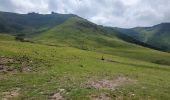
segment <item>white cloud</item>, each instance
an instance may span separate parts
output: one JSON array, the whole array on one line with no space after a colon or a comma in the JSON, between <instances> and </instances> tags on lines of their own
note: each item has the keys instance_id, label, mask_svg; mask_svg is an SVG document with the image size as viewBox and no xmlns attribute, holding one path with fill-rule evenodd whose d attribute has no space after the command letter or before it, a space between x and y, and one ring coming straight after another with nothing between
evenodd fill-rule
<instances>
[{"instance_id":1,"label":"white cloud","mask_svg":"<svg viewBox=\"0 0 170 100\"><path fill-rule=\"evenodd\" d=\"M72 13L80 16L98 24L100 24L108 26L127 27L144 26L148 26L156 24L163 22L170 22L170 1L168 0L0 0L0 10L5 11L15 12L22 13L33 12L31 11L42 13L49 13L53 11L60 13Z\"/></svg>"}]
</instances>

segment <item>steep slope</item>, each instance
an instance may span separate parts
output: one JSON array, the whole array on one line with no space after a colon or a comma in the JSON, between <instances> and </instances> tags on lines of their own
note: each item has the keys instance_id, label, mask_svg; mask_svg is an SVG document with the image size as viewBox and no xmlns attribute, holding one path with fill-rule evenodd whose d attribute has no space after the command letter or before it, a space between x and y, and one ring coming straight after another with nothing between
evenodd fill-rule
<instances>
[{"instance_id":1,"label":"steep slope","mask_svg":"<svg viewBox=\"0 0 170 100\"><path fill-rule=\"evenodd\" d=\"M125 46L129 44L120 39L112 32L114 34L108 34L106 30L105 30L101 27L97 26L97 25L90 22L84 19L78 17L74 17L69 19L65 22L62 24L44 32L38 36L33 39L36 41L38 41L46 44L53 45L63 45L79 47L80 48L84 46L95 47L93 48L98 47L106 46L113 47L127 47Z\"/></svg>"},{"instance_id":2,"label":"steep slope","mask_svg":"<svg viewBox=\"0 0 170 100\"><path fill-rule=\"evenodd\" d=\"M68 46L77 47L83 49L92 50L96 48L102 48L106 47L113 48L124 48L128 47L135 48L139 48L141 47L134 44L126 42L125 39L122 38L127 36L115 31L108 31L105 27L99 26L88 21L84 19L78 17L74 17L69 19L67 21L62 24L55 27L42 33L37 36L34 37L33 41L37 41L37 42L50 45L63 46ZM122 35L119 35L120 34Z\"/></svg>"},{"instance_id":3,"label":"steep slope","mask_svg":"<svg viewBox=\"0 0 170 100\"><path fill-rule=\"evenodd\" d=\"M129 29L123 29L117 28L117 30L126 34L138 40L153 46L161 49L166 51L170 51L170 23L161 23L163 24L156 25L152 27L140 27Z\"/></svg>"}]
</instances>

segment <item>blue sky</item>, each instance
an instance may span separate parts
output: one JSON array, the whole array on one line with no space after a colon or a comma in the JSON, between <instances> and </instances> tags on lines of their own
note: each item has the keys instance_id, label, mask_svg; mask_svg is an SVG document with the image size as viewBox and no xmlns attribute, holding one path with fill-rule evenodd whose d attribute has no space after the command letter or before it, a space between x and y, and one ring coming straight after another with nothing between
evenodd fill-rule
<instances>
[{"instance_id":1,"label":"blue sky","mask_svg":"<svg viewBox=\"0 0 170 100\"><path fill-rule=\"evenodd\" d=\"M70 13L72 13L87 19L97 24L108 26L119 27L127 28L131 27L142 26L150 26L164 22L170 22L170 0L0 0L0 10L3 11L13 12L20 13L37 12L45 14L45 13L49 13L52 11L65 14Z\"/></svg>"}]
</instances>

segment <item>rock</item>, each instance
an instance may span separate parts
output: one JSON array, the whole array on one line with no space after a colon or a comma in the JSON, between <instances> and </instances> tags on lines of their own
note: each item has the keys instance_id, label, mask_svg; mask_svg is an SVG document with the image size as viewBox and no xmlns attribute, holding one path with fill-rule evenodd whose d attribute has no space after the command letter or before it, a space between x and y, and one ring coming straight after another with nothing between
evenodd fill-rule
<instances>
[{"instance_id":1,"label":"rock","mask_svg":"<svg viewBox=\"0 0 170 100\"><path fill-rule=\"evenodd\" d=\"M64 93L65 91L65 89L59 89L60 94L61 93Z\"/></svg>"},{"instance_id":2,"label":"rock","mask_svg":"<svg viewBox=\"0 0 170 100\"><path fill-rule=\"evenodd\" d=\"M3 66L0 65L0 70L3 70L4 69Z\"/></svg>"}]
</instances>

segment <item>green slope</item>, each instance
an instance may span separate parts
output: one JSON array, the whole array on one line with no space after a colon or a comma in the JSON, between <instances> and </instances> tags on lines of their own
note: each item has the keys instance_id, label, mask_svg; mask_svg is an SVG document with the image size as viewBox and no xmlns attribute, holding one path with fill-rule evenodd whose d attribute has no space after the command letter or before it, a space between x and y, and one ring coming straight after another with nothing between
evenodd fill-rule
<instances>
[{"instance_id":1,"label":"green slope","mask_svg":"<svg viewBox=\"0 0 170 100\"><path fill-rule=\"evenodd\" d=\"M104 30L98 26L81 18L75 17L73 18L71 18L62 24L44 32L40 34L39 35L39 36L34 37L34 41L36 41L47 44L52 45L61 45L61 44L69 46L80 47L78 48L84 47L88 49L89 46L89 49L93 47L95 48L99 47L98 48L105 46L112 47L126 47L126 44L128 47L128 43L127 43L115 36L110 34L108 34L105 32L103 32Z\"/></svg>"},{"instance_id":2,"label":"green slope","mask_svg":"<svg viewBox=\"0 0 170 100\"><path fill-rule=\"evenodd\" d=\"M91 51L100 52L108 54L112 54L125 57L130 57L135 59L144 60L146 59L152 62L155 62L163 60L164 60L168 62L170 61L167 58L169 55L166 57L166 53L164 58L159 58L155 57L154 53L159 51L157 51L140 46L139 46L135 44L129 43L123 40L118 36L117 35L116 30L115 32L111 31L111 33L108 32L101 27L98 26L86 20L80 18L74 17L75 18L71 18L62 24L51 29L38 35L33 38L33 41L37 43L44 44L52 46L63 47L75 47L83 50L87 50ZM143 53L145 53L148 55L143 55ZM144 52L146 51L152 51L150 52ZM162 55L163 53L159 54Z\"/></svg>"}]
</instances>

